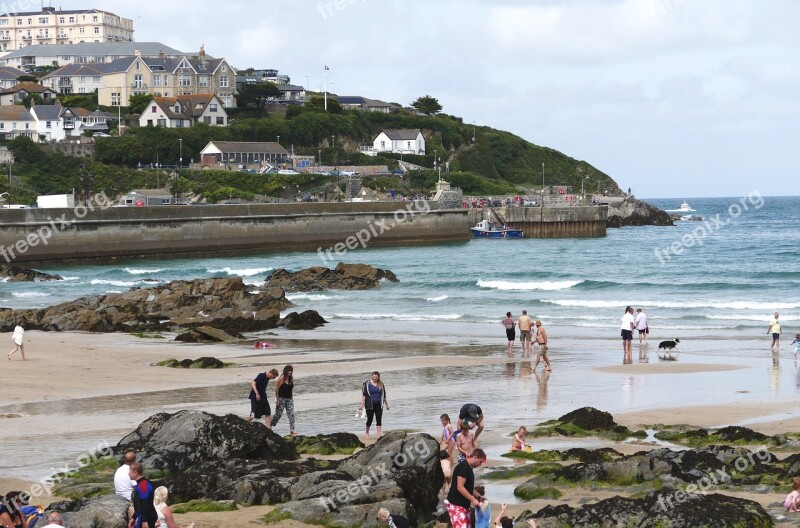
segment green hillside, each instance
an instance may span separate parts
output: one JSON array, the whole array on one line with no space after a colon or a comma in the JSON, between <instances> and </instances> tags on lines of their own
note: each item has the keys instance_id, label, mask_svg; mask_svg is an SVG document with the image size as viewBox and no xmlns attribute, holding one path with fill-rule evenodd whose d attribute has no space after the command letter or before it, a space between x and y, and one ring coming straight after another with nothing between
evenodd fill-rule
<instances>
[{"instance_id":1,"label":"green hillside","mask_svg":"<svg viewBox=\"0 0 800 528\"><path fill-rule=\"evenodd\" d=\"M434 160L437 156L442 165L449 161L451 172L449 180L470 195L494 195L520 193L541 188L543 163L545 185L570 185L578 192L583 181L586 192L619 192L619 188L610 177L584 161L578 161L552 149L535 145L507 132L465 124L461 119L447 115L419 116L404 112L388 114L353 111L326 112L314 105L289 108L286 115L271 114L262 118L249 117L246 109L232 114L230 127L213 127L202 125L181 129L130 127L123 137L97 138L96 158L93 162L50 152L22 137L7 143L15 154L13 195L59 194L88 187L117 194L146 185L163 185L163 174L135 168L157 162L163 165L176 165L181 154L185 165L199 158L199 153L209 141L277 141L297 154L321 157L324 165L388 165L390 169L397 168L399 155L366 156L358 153L358 145L368 145L383 128L420 128L426 138L427 155L423 156L403 156L404 160L430 169L413 173L405 178L386 176L364 182L368 186L398 189L402 192L430 192L435 184ZM182 170L183 189L221 197L225 195L247 198L253 194L277 195L290 184L300 191L325 183L312 178L271 177L214 171L193 172ZM8 182L0 183L0 191L8 191Z\"/></svg>"}]
</instances>

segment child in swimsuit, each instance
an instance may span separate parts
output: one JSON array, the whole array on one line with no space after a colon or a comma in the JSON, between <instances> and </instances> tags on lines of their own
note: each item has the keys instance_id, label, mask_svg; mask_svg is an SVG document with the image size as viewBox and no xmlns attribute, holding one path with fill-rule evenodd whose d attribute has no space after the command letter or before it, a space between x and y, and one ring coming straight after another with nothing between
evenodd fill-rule
<instances>
[{"instance_id":1,"label":"child in swimsuit","mask_svg":"<svg viewBox=\"0 0 800 528\"><path fill-rule=\"evenodd\" d=\"M799 353L800 355L800 334L796 334L795 340L790 343L795 345L795 357L796 359Z\"/></svg>"},{"instance_id":2,"label":"child in swimsuit","mask_svg":"<svg viewBox=\"0 0 800 528\"><path fill-rule=\"evenodd\" d=\"M521 426L518 431L514 436L512 442L512 451L520 451L524 448L522 447L529 446L525 440L527 430L525 426Z\"/></svg>"},{"instance_id":3,"label":"child in swimsuit","mask_svg":"<svg viewBox=\"0 0 800 528\"><path fill-rule=\"evenodd\" d=\"M449 452L451 452L455 441L452 424L448 414L442 414L440 418L442 426L442 432L440 440L440 449Z\"/></svg>"}]
</instances>

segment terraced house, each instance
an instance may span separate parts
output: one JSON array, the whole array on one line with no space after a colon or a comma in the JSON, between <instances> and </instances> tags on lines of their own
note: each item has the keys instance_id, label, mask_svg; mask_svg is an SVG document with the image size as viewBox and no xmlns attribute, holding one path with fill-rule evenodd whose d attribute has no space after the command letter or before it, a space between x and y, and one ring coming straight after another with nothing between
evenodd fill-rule
<instances>
[{"instance_id":1,"label":"terraced house","mask_svg":"<svg viewBox=\"0 0 800 528\"><path fill-rule=\"evenodd\" d=\"M98 90L98 101L100 105L111 106L127 106L130 95L151 94L158 97L173 97L208 93L216 95L225 107L235 107L235 80L236 72L225 59L208 57L202 48L197 56L177 58L160 57L156 58L137 56L118 59L106 65L98 65L106 71L102 77L102 85Z\"/></svg>"}]
</instances>

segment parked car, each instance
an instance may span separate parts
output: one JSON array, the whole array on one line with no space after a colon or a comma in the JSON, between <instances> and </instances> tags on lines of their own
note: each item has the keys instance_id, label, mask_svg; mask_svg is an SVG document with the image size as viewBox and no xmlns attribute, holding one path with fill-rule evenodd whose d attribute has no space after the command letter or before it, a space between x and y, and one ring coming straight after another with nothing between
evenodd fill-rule
<instances>
[{"instance_id":1,"label":"parked car","mask_svg":"<svg viewBox=\"0 0 800 528\"><path fill-rule=\"evenodd\" d=\"M282 169L278 171L278 174L283 175L297 175L301 174L300 172L290 169Z\"/></svg>"}]
</instances>

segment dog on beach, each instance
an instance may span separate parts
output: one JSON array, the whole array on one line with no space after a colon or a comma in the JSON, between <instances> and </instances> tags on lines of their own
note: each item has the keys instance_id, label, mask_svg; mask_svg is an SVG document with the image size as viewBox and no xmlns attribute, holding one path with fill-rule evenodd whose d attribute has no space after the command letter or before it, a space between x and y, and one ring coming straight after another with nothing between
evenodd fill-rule
<instances>
[{"instance_id":1,"label":"dog on beach","mask_svg":"<svg viewBox=\"0 0 800 528\"><path fill-rule=\"evenodd\" d=\"M678 344L681 341L677 338L674 340L668 340L660 342L658 348L660 350L664 350L663 355L659 355L659 359L664 360L675 360L677 359L672 355L672 351L676 349L679 353Z\"/></svg>"}]
</instances>

